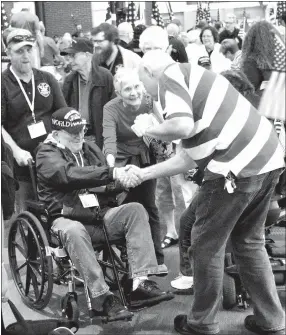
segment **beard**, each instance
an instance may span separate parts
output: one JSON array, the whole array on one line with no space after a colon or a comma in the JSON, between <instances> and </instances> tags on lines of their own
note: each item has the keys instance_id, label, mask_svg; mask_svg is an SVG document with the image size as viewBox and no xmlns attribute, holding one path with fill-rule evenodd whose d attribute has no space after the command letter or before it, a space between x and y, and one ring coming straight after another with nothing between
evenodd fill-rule
<instances>
[{"instance_id":1,"label":"beard","mask_svg":"<svg viewBox=\"0 0 286 335\"><path fill-rule=\"evenodd\" d=\"M111 55L113 51L112 45L110 43L107 48L102 50L102 51L98 56L99 62L100 64L104 63L108 60Z\"/></svg>"}]
</instances>

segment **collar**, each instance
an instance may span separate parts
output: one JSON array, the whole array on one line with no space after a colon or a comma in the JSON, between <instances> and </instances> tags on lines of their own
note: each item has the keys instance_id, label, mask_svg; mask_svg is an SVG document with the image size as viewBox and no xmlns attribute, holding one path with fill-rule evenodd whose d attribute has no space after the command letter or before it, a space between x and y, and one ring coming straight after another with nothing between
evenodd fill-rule
<instances>
[{"instance_id":1,"label":"collar","mask_svg":"<svg viewBox=\"0 0 286 335\"><path fill-rule=\"evenodd\" d=\"M10 69L11 65L10 63L7 68L7 73L9 77L9 80L10 78L13 82L17 83L17 80L13 74ZM37 69L33 68L32 69L32 70L34 74L35 83L40 77L40 74Z\"/></svg>"}]
</instances>

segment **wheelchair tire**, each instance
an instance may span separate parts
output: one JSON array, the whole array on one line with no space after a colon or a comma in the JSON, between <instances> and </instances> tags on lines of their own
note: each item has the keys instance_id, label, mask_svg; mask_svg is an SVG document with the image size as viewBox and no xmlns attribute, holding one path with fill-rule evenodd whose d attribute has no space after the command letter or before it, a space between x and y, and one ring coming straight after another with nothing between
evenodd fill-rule
<instances>
[{"instance_id":1,"label":"wheelchair tire","mask_svg":"<svg viewBox=\"0 0 286 335\"><path fill-rule=\"evenodd\" d=\"M225 267L228 267L234 264L233 259L233 257L231 253L226 253L225 256Z\"/></svg>"},{"instance_id":2,"label":"wheelchair tire","mask_svg":"<svg viewBox=\"0 0 286 335\"><path fill-rule=\"evenodd\" d=\"M237 302L236 291L235 279L225 272L224 274L223 281L223 294L222 305L225 310L229 310L236 306Z\"/></svg>"},{"instance_id":3,"label":"wheelchair tire","mask_svg":"<svg viewBox=\"0 0 286 335\"><path fill-rule=\"evenodd\" d=\"M53 281L52 276L53 270L52 259L46 234L39 220L34 215L26 211L17 216L12 222L8 238L8 250L9 260L12 276L17 289L24 303L31 308L39 310L43 309L49 302L52 294L53 286Z\"/></svg>"},{"instance_id":4,"label":"wheelchair tire","mask_svg":"<svg viewBox=\"0 0 286 335\"><path fill-rule=\"evenodd\" d=\"M61 300L61 305L62 315L64 315L68 320L78 322L79 318L79 310L78 305L76 301L73 297L70 297L67 302L65 307L63 306L65 298L64 296Z\"/></svg>"}]
</instances>

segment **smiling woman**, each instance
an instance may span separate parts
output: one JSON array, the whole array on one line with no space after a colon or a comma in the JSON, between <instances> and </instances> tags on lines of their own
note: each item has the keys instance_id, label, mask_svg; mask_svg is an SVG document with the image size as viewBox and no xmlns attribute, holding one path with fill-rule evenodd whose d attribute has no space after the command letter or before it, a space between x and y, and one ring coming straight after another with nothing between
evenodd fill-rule
<instances>
[{"instance_id":1,"label":"smiling woman","mask_svg":"<svg viewBox=\"0 0 286 335\"><path fill-rule=\"evenodd\" d=\"M146 94L143 84L139 79L137 71L120 67L114 78L114 85L117 97L109 102L104 106L103 119L104 152L109 166L124 166L127 164L133 164L140 167L148 166L156 162L155 158L150 152L142 137L138 137L131 128L137 116L143 114L152 113L153 109L153 105L151 97ZM161 247L160 224L158 210L155 204L155 196L156 180L149 180L134 188L130 189L124 202L139 202L144 206L148 213L153 242L158 263L164 269L164 255Z\"/></svg>"}]
</instances>

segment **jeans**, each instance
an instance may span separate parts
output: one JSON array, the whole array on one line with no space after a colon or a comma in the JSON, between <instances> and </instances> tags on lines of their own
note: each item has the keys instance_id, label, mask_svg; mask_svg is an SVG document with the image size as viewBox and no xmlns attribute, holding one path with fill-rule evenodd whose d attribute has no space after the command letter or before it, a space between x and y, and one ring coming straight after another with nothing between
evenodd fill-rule
<instances>
[{"instance_id":1,"label":"jeans","mask_svg":"<svg viewBox=\"0 0 286 335\"><path fill-rule=\"evenodd\" d=\"M150 275L159 273L154 249L148 223L148 215L142 205L135 203L131 203L110 209L105 213L104 220L110 241L126 240L127 254L132 278L140 276ZM109 288L105 282L103 274L91 243L100 244L105 244L105 237L101 227L91 225L85 226L79 222L71 220L67 218L59 217L53 223L52 230L59 234L62 242L75 266L86 283L91 293L91 298L99 298L108 292Z\"/></svg>"},{"instance_id":2,"label":"jeans","mask_svg":"<svg viewBox=\"0 0 286 335\"><path fill-rule=\"evenodd\" d=\"M161 247L161 235L160 237L161 230L158 209L155 203L155 198L156 180L148 180L136 187L131 189L130 190L124 202L125 203L133 202L137 202L143 205L147 212L149 216L149 224L150 228L156 256L158 264L160 265L164 263L164 255L163 250Z\"/></svg>"},{"instance_id":3,"label":"jeans","mask_svg":"<svg viewBox=\"0 0 286 335\"><path fill-rule=\"evenodd\" d=\"M285 328L285 316L279 299L269 258L265 248L264 225L270 203L271 196L279 178L280 170L276 170L260 175L236 180L237 187L233 193L228 193L224 188L225 179L221 178L208 181L204 181L198 193L197 204L195 212L196 219L192 229L191 240L191 246L189 250L189 255L193 262L194 280L194 298L188 318L188 324L193 329L206 334L215 334L219 332L219 327L216 317L220 304L222 292L224 269L224 259L226 243L230 237L235 259L241 279L252 300L257 324L266 330L279 330Z\"/></svg>"},{"instance_id":4,"label":"jeans","mask_svg":"<svg viewBox=\"0 0 286 335\"><path fill-rule=\"evenodd\" d=\"M191 245L191 232L196 218L195 214L198 201L198 191L194 196L191 203L187 209L183 213L180 219L179 240L179 244L180 266L180 271L183 275L188 276L193 276L193 272L188 250Z\"/></svg>"}]
</instances>

